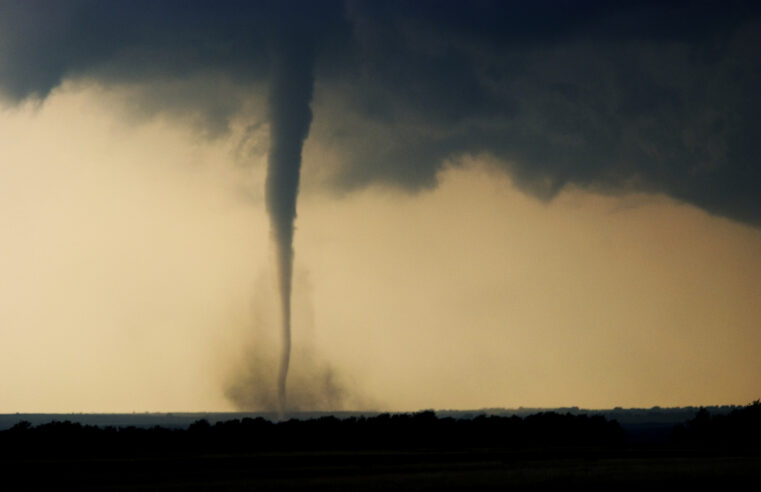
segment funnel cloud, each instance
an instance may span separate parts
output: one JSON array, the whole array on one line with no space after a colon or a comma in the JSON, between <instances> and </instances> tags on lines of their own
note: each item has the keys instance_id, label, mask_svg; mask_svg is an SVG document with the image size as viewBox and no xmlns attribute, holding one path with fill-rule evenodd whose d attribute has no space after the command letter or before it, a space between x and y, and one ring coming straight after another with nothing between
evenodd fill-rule
<instances>
[{"instance_id":1,"label":"funnel cloud","mask_svg":"<svg viewBox=\"0 0 761 492\"><path fill-rule=\"evenodd\" d=\"M310 106L313 90L313 57L309 39L293 35L279 40L274 48L272 78L269 98L270 124L270 141L266 185L266 207L269 215L276 252L277 273L281 308L282 330L282 344L278 382L279 408L282 414L286 409L286 384L290 362L291 340L291 299L293 268L293 237L303 142L307 136L312 118Z\"/></svg>"}]
</instances>

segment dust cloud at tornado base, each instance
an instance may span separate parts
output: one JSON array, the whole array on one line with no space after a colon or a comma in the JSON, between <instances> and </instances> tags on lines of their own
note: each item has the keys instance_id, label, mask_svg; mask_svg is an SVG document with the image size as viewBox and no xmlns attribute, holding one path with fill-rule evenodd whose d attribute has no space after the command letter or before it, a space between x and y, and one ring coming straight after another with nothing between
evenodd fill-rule
<instances>
[{"instance_id":1,"label":"dust cloud at tornado base","mask_svg":"<svg viewBox=\"0 0 761 492\"><path fill-rule=\"evenodd\" d=\"M254 296L250 308L250 325L238 328L239 344L233 362L224 378L224 392L226 399L239 411L280 412L280 397L277 384L280 365L280 301L275 279L277 274L271 267L258 273L254 289ZM341 369L324 358L317 347L311 286L308 273L304 269L295 268L294 273L293 292L293 328L292 362L288 377L288 411L332 411L366 409L374 408L377 404L361 391L356 380Z\"/></svg>"}]
</instances>

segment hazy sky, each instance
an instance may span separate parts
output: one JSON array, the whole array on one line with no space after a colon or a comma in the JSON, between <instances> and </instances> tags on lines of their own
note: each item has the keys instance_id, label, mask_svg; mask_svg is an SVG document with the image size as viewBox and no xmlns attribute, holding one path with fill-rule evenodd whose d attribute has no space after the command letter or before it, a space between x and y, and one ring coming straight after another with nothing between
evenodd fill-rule
<instances>
[{"instance_id":1,"label":"hazy sky","mask_svg":"<svg viewBox=\"0 0 761 492\"><path fill-rule=\"evenodd\" d=\"M302 409L413 409L580 405L586 407L744 404L761 397L761 344L761 123L761 15L753 2L600 4L595 2L371 2L89 2L1 1L0 11L0 412L194 411L274 408L280 337L273 250L264 193L271 114L272 45L284 35L308 44L313 73L312 123L304 146L296 224L290 405Z\"/></svg>"}]
</instances>

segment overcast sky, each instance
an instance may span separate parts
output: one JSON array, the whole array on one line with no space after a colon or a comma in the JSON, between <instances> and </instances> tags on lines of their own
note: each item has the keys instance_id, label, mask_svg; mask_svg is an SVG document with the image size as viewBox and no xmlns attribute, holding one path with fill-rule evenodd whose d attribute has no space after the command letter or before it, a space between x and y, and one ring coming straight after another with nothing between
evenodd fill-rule
<instances>
[{"instance_id":1,"label":"overcast sky","mask_svg":"<svg viewBox=\"0 0 761 492\"><path fill-rule=\"evenodd\" d=\"M311 122L304 145L296 220L290 406L301 409L413 409L576 405L583 407L743 404L759 398L761 365L761 122L761 9L751 2L434 2L184 2L0 1L0 412L274 409L280 337L274 254L264 197L271 122L290 114L287 84L278 85L286 103L273 107L273 83L284 58L311 87Z\"/></svg>"}]
</instances>

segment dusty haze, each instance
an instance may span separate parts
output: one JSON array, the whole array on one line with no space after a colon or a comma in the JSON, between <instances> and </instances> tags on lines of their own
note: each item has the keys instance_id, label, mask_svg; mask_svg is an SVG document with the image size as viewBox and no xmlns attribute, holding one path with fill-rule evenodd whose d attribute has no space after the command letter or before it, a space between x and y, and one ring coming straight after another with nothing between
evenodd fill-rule
<instances>
[{"instance_id":1,"label":"dusty haze","mask_svg":"<svg viewBox=\"0 0 761 492\"><path fill-rule=\"evenodd\" d=\"M745 403L758 397L761 302L761 231L655 194L604 195L571 186L547 203L521 192L502 170L507 164L485 154L451 160L437 175L437 186L413 194L378 185L337 195L322 188L334 170L333 149L318 137L306 141L296 240L294 339L294 386L329 388L319 396L302 392L302 407L366 407L394 409L580 405L594 407ZM265 349L261 360L252 356L278 334L269 321L276 309L269 234L262 193L269 131L243 117L233 122L230 133L210 138L182 112L135 113L130 107L135 95L128 86L107 89L90 82L67 83L42 102L0 112L0 222L3 232L0 287L0 412L97 412L249 409L271 405L271 394L235 389L270 377ZM254 114L262 108L261 99L245 99ZM316 125L331 112L315 110Z\"/></svg>"}]
</instances>

